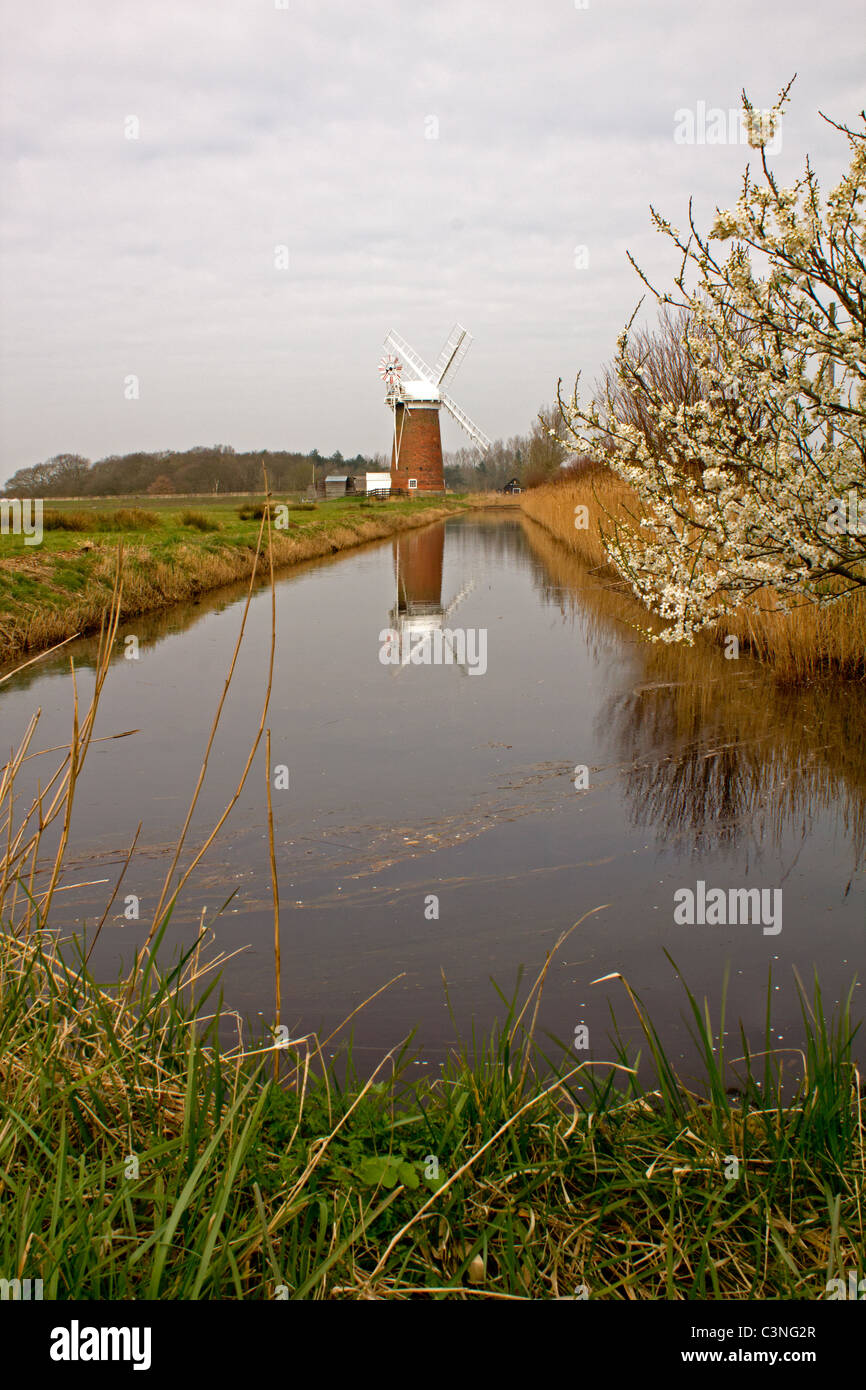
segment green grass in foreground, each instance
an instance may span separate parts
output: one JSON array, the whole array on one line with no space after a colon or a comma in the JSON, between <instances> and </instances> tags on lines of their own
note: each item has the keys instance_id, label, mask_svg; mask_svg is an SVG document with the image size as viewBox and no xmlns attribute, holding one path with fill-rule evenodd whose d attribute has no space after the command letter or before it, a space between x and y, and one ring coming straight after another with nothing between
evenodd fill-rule
<instances>
[{"instance_id":1,"label":"green grass in foreground","mask_svg":"<svg viewBox=\"0 0 866 1390\"><path fill-rule=\"evenodd\" d=\"M768 1048L741 1065L739 1104L729 1098L730 1075L707 1014L687 995L705 1074L700 1096L679 1083L635 997L656 1077L654 1089L644 1091L622 1046L608 1063L582 1066L578 1055L545 1056L523 1023L537 983L521 1011L509 1000L504 1022L481 1049L456 1054L438 1079L408 1078L409 1050L399 1047L369 1083L353 1074L350 1051L325 1068L314 1039L295 1040L281 1053L281 1082L272 1081L272 1050L242 1054L221 1050L217 1015L194 1027L193 989L202 987L195 950L162 976L150 959L134 986L101 987L39 930L26 939L7 931L0 938L0 1276L43 1278L46 1299L573 1297L581 1288L594 1298L821 1298L828 1279L862 1268L864 1192L863 1129L848 1000L832 1022L824 1018L819 988L803 1007L806 1065L795 1093L783 1100L781 1071ZM201 1021L214 978L195 1005ZM731 1154L739 1158L739 1177L728 1177Z\"/></svg>"}]
</instances>

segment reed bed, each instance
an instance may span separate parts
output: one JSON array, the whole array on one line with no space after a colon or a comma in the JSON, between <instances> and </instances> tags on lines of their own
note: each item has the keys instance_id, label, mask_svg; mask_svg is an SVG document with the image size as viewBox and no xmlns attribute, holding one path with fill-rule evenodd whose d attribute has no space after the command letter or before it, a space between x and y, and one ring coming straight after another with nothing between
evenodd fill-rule
<instances>
[{"instance_id":1,"label":"reed bed","mask_svg":"<svg viewBox=\"0 0 866 1390\"><path fill-rule=\"evenodd\" d=\"M850 995L828 1018L817 982L802 990L803 1050L774 1051L771 1039L772 980L767 981L767 1032L756 1052L742 1036L739 1059L725 1053L724 987L716 1013L685 990L701 1082L678 1078L639 997L620 976L597 982L621 993L639 1021L644 1056L634 1055L614 1028L608 1057L588 1060L539 1028L547 961L529 990L502 997L502 1020L486 1041L457 1047L439 1076L419 1082L409 1071L412 1038L397 1040L370 1077L358 1077L352 1062L350 1019L333 1037L282 1038L274 1028L252 1038L217 998L220 955L207 957L213 922L203 922L199 940L164 966L174 905L240 795L267 728L275 636L274 555L268 544L272 604L271 662L263 686L262 711L234 795L181 873L180 864L228 689L242 659L243 637L268 515L262 521L238 640L206 744L202 767L146 940L125 974L109 985L94 978L89 958L126 869L90 939L61 940L54 921L74 803L118 629L124 570L117 564L89 709L73 708L69 743L33 804L20 807L15 784L25 759L50 755L35 749L36 714L0 774L0 1278L42 1280L46 1299L686 1299L824 1298L832 1278L862 1277L864 1238L864 1124ZM276 962L291 952L282 935L273 855ZM44 862L46 833L59 829L57 848ZM334 1062L324 1058L336 1035L345 1042Z\"/></svg>"},{"instance_id":2,"label":"reed bed","mask_svg":"<svg viewBox=\"0 0 866 1390\"><path fill-rule=\"evenodd\" d=\"M135 531L148 530L161 524L159 516L143 508L122 508L109 511L61 509L45 509L43 516L43 526L45 530L67 531L84 533L97 532Z\"/></svg>"},{"instance_id":3,"label":"reed bed","mask_svg":"<svg viewBox=\"0 0 866 1390\"><path fill-rule=\"evenodd\" d=\"M778 596L768 589L755 596L755 607L735 613L705 634L705 639L722 645L730 634L738 638L742 647L767 664L781 683L804 684L832 674L860 680L866 676L866 595L858 592L825 606L805 602L787 615L779 612ZM618 476L602 469L592 469L581 479L534 489L521 495L522 509L593 569L613 575L614 571L603 541L616 524L628 526L638 511L638 502L632 490ZM575 528L575 507L586 506L590 514L587 529Z\"/></svg>"},{"instance_id":4,"label":"reed bed","mask_svg":"<svg viewBox=\"0 0 866 1390\"><path fill-rule=\"evenodd\" d=\"M201 511L186 509L181 513L180 520L183 526L190 527L201 532L217 532L220 528L220 523Z\"/></svg>"}]
</instances>

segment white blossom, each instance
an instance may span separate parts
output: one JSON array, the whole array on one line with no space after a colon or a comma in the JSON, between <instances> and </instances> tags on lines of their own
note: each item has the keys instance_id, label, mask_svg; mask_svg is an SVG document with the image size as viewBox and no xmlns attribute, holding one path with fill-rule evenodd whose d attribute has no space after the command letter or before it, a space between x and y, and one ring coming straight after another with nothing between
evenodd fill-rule
<instances>
[{"instance_id":1,"label":"white blossom","mask_svg":"<svg viewBox=\"0 0 866 1390\"><path fill-rule=\"evenodd\" d=\"M851 169L823 203L812 166L792 188L779 188L761 149L762 178L756 181L747 169L736 209L718 211L708 236L702 237L692 222L686 239L653 210L654 224L677 246L681 259L675 294L655 294L660 303L680 305L687 317L689 350L701 380L700 400L676 405L655 397L643 378L629 323L618 339L613 376L633 391L643 392L652 417L653 432L624 420L610 389L582 407L577 382L571 400L559 399L564 421L579 450L608 466L629 484L637 500L633 526L614 525L604 539L609 555L639 597L665 621L662 641L692 641L695 632L739 608L757 605L761 589L774 588L783 611L798 603L828 603L866 581L866 537L856 526L834 530L827 519L839 499L857 496L866 520L866 243L863 217L866 132L837 126L850 145ZM787 88L773 110L779 118Z\"/></svg>"}]
</instances>

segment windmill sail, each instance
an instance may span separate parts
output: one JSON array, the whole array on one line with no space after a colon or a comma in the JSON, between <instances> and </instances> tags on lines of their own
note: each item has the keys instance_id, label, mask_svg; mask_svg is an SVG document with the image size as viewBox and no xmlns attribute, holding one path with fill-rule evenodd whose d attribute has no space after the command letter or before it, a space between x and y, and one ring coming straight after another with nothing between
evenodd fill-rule
<instances>
[{"instance_id":1,"label":"windmill sail","mask_svg":"<svg viewBox=\"0 0 866 1390\"><path fill-rule=\"evenodd\" d=\"M442 614L443 621L447 622L451 615L459 605L473 590L476 587L474 579L470 579L459 591L455 596L444 608Z\"/></svg>"},{"instance_id":2,"label":"windmill sail","mask_svg":"<svg viewBox=\"0 0 866 1390\"><path fill-rule=\"evenodd\" d=\"M434 372L411 346L398 334L394 330L390 330L385 341L387 346L396 352L402 360L410 369L418 380L429 383L431 387L435 387L437 377Z\"/></svg>"},{"instance_id":3,"label":"windmill sail","mask_svg":"<svg viewBox=\"0 0 866 1390\"><path fill-rule=\"evenodd\" d=\"M443 393L441 397L441 404L464 430L474 441L484 453L491 447L492 441L448 395Z\"/></svg>"},{"instance_id":4,"label":"windmill sail","mask_svg":"<svg viewBox=\"0 0 866 1390\"><path fill-rule=\"evenodd\" d=\"M459 324L455 324L439 355L434 369L436 382L440 387L453 378L463 361L472 341L472 335Z\"/></svg>"}]
</instances>

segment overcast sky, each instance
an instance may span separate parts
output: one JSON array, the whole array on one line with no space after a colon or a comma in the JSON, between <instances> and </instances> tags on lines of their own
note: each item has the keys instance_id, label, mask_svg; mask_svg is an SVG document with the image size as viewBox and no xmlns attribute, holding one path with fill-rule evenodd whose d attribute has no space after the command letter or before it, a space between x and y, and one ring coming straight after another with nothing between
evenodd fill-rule
<instances>
[{"instance_id":1,"label":"overcast sky","mask_svg":"<svg viewBox=\"0 0 866 1390\"><path fill-rule=\"evenodd\" d=\"M834 0L831 6L785 0L733 0L710 6L681 0L473 0L202 0L2 1L2 240L0 244L0 477L62 451L99 458L110 453L210 444L354 453L388 449L390 424L376 367L391 326L431 360L456 319L476 338L452 390L456 399L492 438L526 431L557 383L582 368L591 383L641 292L625 248L663 281L676 266L670 248L650 229L650 201L681 227L694 194L699 224L736 197L748 147L675 142L676 111L738 107L741 87L763 108L797 71L776 168L790 182L810 153L827 188L845 167L846 145L817 112L851 122L865 102L863 0ZM442 422L446 448L468 442L451 420ZM138 378L139 399L127 399L129 377Z\"/></svg>"}]
</instances>

